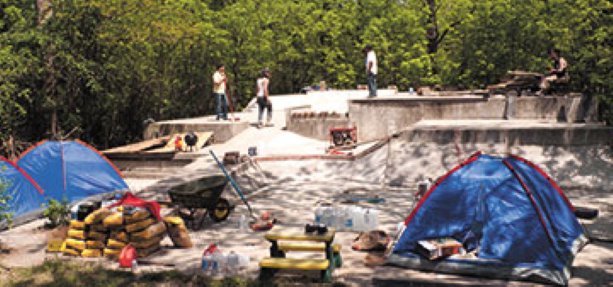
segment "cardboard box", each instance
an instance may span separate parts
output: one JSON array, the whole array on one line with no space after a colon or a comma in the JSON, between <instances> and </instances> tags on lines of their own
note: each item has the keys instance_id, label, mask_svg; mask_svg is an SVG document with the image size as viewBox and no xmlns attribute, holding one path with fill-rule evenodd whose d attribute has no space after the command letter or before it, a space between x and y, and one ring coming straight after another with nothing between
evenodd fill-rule
<instances>
[{"instance_id":1,"label":"cardboard box","mask_svg":"<svg viewBox=\"0 0 613 287\"><path fill-rule=\"evenodd\" d=\"M418 241L417 246L417 252L430 260L434 260L460 253L460 249L462 248L462 244L458 241L452 238L447 237L445 238L434 239L426 240L422 240Z\"/></svg>"}]
</instances>

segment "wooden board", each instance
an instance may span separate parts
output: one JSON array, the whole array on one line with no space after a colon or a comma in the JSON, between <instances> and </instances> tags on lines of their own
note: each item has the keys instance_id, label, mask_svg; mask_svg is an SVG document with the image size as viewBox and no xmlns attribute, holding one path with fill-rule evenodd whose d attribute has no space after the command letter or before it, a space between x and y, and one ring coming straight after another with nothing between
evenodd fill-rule
<instances>
[{"instance_id":1,"label":"wooden board","mask_svg":"<svg viewBox=\"0 0 613 287\"><path fill-rule=\"evenodd\" d=\"M170 139L166 144L165 146L159 148L146 151L146 153L163 153L174 152L175 150L174 141L178 135L179 136L184 137L184 134L173 134L170 138ZM199 149L203 147L212 137L213 136L213 132L198 132L194 133L198 136L198 140L196 145L197 149ZM184 142L183 148L184 152L186 150L186 146Z\"/></svg>"},{"instance_id":2,"label":"wooden board","mask_svg":"<svg viewBox=\"0 0 613 287\"><path fill-rule=\"evenodd\" d=\"M148 140L122 146L108 149L101 152L106 155L108 154L121 153L128 153L139 152L151 148L166 145L169 140L169 136L162 137Z\"/></svg>"}]
</instances>

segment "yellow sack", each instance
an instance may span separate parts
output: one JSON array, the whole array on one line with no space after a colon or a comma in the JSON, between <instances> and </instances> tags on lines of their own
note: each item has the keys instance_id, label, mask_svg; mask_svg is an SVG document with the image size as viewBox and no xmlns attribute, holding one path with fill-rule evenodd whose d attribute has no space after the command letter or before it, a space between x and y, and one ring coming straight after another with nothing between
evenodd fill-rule
<instances>
[{"instance_id":1,"label":"yellow sack","mask_svg":"<svg viewBox=\"0 0 613 287\"><path fill-rule=\"evenodd\" d=\"M160 246L159 241L158 243L148 248L142 249L136 249L137 251L138 258L146 257L154 253L160 249Z\"/></svg>"},{"instance_id":2,"label":"yellow sack","mask_svg":"<svg viewBox=\"0 0 613 287\"><path fill-rule=\"evenodd\" d=\"M163 235L161 236L157 236L148 240L146 240L138 242L131 242L130 244L134 247L138 249L146 249L155 245L159 245L160 243L163 239Z\"/></svg>"},{"instance_id":3,"label":"yellow sack","mask_svg":"<svg viewBox=\"0 0 613 287\"><path fill-rule=\"evenodd\" d=\"M81 256L86 257L91 257L89 258L96 257L100 257L102 256L102 252L101 249L85 249L81 254Z\"/></svg>"},{"instance_id":4,"label":"yellow sack","mask_svg":"<svg viewBox=\"0 0 613 287\"><path fill-rule=\"evenodd\" d=\"M128 214L124 209L124 217L126 224L129 224L144 220L150 217L151 215L149 211L145 209L139 209L135 211L134 211L130 214Z\"/></svg>"},{"instance_id":5,"label":"yellow sack","mask_svg":"<svg viewBox=\"0 0 613 287\"><path fill-rule=\"evenodd\" d=\"M126 226L126 230L129 234L130 233L142 230L147 228L156 222L155 221L154 219L147 219L142 221L141 221L130 224Z\"/></svg>"},{"instance_id":6,"label":"yellow sack","mask_svg":"<svg viewBox=\"0 0 613 287\"><path fill-rule=\"evenodd\" d=\"M67 247L66 244L66 242L64 241L61 246L60 248L60 252L61 252L63 253Z\"/></svg>"},{"instance_id":7,"label":"yellow sack","mask_svg":"<svg viewBox=\"0 0 613 287\"><path fill-rule=\"evenodd\" d=\"M107 228L114 228L119 227L123 225L123 214L120 212L116 212L106 217L103 221L103 225Z\"/></svg>"},{"instance_id":8,"label":"yellow sack","mask_svg":"<svg viewBox=\"0 0 613 287\"><path fill-rule=\"evenodd\" d=\"M87 238L89 239L101 241L105 241L107 236L105 235L107 234L95 231L89 231L87 234Z\"/></svg>"},{"instance_id":9,"label":"yellow sack","mask_svg":"<svg viewBox=\"0 0 613 287\"><path fill-rule=\"evenodd\" d=\"M99 223L97 224L91 225L89 230L92 231L101 232L99 233L104 233L108 232L108 228L103 225L104 224Z\"/></svg>"},{"instance_id":10,"label":"yellow sack","mask_svg":"<svg viewBox=\"0 0 613 287\"><path fill-rule=\"evenodd\" d=\"M167 216L163 218L164 222L168 225L168 224L177 225L184 225L184 222L182 218L178 216Z\"/></svg>"},{"instance_id":11,"label":"yellow sack","mask_svg":"<svg viewBox=\"0 0 613 287\"><path fill-rule=\"evenodd\" d=\"M80 251L69 248L65 248L63 251L64 254L67 255L76 256L80 256L81 254L81 252Z\"/></svg>"},{"instance_id":12,"label":"yellow sack","mask_svg":"<svg viewBox=\"0 0 613 287\"><path fill-rule=\"evenodd\" d=\"M165 222L168 230L168 234L171 239L173 243L176 247L189 248L193 246L192 242L186 227L183 221L180 217L176 216L169 216L164 218L164 222Z\"/></svg>"},{"instance_id":13,"label":"yellow sack","mask_svg":"<svg viewBox=\"0 0 613 287\"><path fill-rule=\"evenodd\" d=\"M81 251L85 249L86 245L85 241L69 238L65 240L66 247L71 247L69 248L75 249Z\"/></svg>"},{"instance_id":14,"label":"yellow sack","mask_svg":"<svg viewBox=\"0 0 613 287\"><path fill-rule=\"evenodd\" d=\"M91 240L87 240L85 243L87 249L101 249L105 248L105 243L102 241Z\"/></svg>"},{"instance_id":15,"label":"yellow sack","mask_svg":"<svg viewBox=\"0 0 613 287\"><path fill-rule=\"evenodd\" d=\"M82 221L75 220L71 220L70 223L69 227L72 229L79 230L83 230L85 227L85 223Z\"/></svg>"},{"instance_id":16,"label":"yellow sack","mask_svg":"<svg viewBox=\"0 0 613 287\"><path fill-rule=\"evenodd\" d=\"M84 240L86 236L85 233L85 231L81 230L70 229L67 234L69 238L79 239Z\"/></svg>"},{"instance_id":17,"label":"yellow sack","mask_svg":"<svg viewBox=\"0 0 613 287\"><path fill-rule=\"evenodd\" d=\"M105 257L114 258L118 257L121 252L121 249L115 249L105 248L103 251L103 253Z\"/></svg>"},{"instance_id":18,"label":"yellow sack","mask_svg":"<svg viewBox=\"0 0 613 287\"><path fill-rule=\"evenodd\" d=\"M120 241L112 239L109 239L107 243L107 247L110 248L117 249L121 249L127 245L127 243Z\"/></svg>"},{"instance_id":19,"label":"yellow sack","mask_svg":"<svg viewBox=\"0 0 613 287\"><path fill-rule=\"evenodd\" d=\"M139 232L133 233L130 234L130 241L132 242L136 242L148 240L150 239L166 232L166 225L161 221L157 223L150 226L144 230L143 230Z\"/></svg>"},{"instance_id":20,"label":"yellow sack","mask_svg":"<svg viewBox=\"0 0 613 287\"><path fill-rule=\"evenodd\" d=\"M111 234L110 238L120 241L125 242L129 242L129 240L127 232L123 231L112 231Z\"/></svg>"},{"instance_id":21,"label":"yellow sack","mask_svg":"<svg viewBox=\"0 0 613 287\"><path fill-rule=\"evenodd\" d=\"M101 222L103 220L112 213L109 209L105 208L100 208L87 216L84 221L85 224L90 225Z\"/></svg>"}]
</instances>

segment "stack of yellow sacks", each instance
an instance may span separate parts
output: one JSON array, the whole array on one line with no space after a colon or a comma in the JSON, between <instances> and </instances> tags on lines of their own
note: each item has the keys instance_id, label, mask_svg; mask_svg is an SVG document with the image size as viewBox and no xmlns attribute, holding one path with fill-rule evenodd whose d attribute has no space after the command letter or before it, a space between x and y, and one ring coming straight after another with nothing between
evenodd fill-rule
<instances>
[{"instance_id":1,"label":"stack of yellow sacks","mask_svg":"<svg viewBox=\"0 0 613 287\"><path fill-rule=\"evenodd\" d=\"M108 229L102 224L102 220L112 213L108 209L102 208L92 213L86 217L84 221L72 220L70 223L70 228L68 231L67 237L62 246L61 250L64 254L76 256L91 257L98 257L102 256L102 250L104 247L107 239Z\"/></svg>"},{"instance_id":2,"label":"stack of yellow sacks","mask_svg":"<svg viewBox=\"0 0 613 287\"><path fill-rule=\"evenodd\" d=\"M158 221L147 209L143 208L128 206L120 206L111 210L104 208L98 209L86 217L84 221L71 221L68 236L63 245L62 251L66 254L77 256L90 257L99 257L103 255L110 258L114 258L118 257L124 247L130 243L136 249L139 257L145 257L155 252L160 249L160 243L166 234L166 224L162 221Z\"/></svg>"},{"instance_id":3,"label":"stack of yellow sacks","mask_svg":"<svg viewBox=\"0 0 613 287\"><path fill-rule=\"evenodd\" d=\"M107 243L107 247L104 251L105 256L114 257L118 255L123 247L130 243L136 249L139 257L145 257L155 252L160 249L160 243L166 234L166 227L162 221L157 221L147 209L135 207L126 206L122 212L118 212L108 217L104 223L111 231L111 236Z\"/></svg>"}]
</instances>

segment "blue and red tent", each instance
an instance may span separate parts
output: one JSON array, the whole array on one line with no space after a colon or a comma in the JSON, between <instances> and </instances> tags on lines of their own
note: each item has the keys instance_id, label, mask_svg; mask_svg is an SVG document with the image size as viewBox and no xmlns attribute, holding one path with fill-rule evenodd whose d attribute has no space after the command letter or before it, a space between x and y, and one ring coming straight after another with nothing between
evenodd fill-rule
<instances>
[{"instance_id":1,"label":"blue and red tent","mask_svg":"<svg viewBox=\"0 0 613 287\"><path fill-rule=\"evenodd\" d=\"M43 141L24 152L18 160L17 165L29 174L41 187L49 198L74 202L92 196L118 191L128 190L128 186L124 180L120 172L107 158L94 148L81 141Z\"/></svg>"},{"instance_id":2,"label":"blue and red tent","mask_svg":"<svg viewBox=\"0 0 613 287\"><path fill-rule=\"evenodd\" d=\"M12 214L15 217L19 217L26 216L31 213L37 211L45 201L43 191L37 183L25 172L12 162L5 158L0 156L0 182L6 189L6 194L9 200L5 203L8 208L8 212Z\"/></svg>"},{"instance_id":3,"label":"blue and red tent","mask_svg":"<svg viewBox=\"0 0 613 287\"><path fill-rule=\"evenodd\" d=\"M548 175L535 165L527 160L517 156L502 158L477 153L439 179L420 200L405 221L405 226L388 259L388 263L416 269L533 281L565 285L570 277L570 268L575 255L588 241L574 213L574 208L562 191ZM450 257L440 260L432 261L420 256L417 250L418 241L451 237L461 242L468 251L473 251L477 258Z\"/></svg>"}]
</instances>

